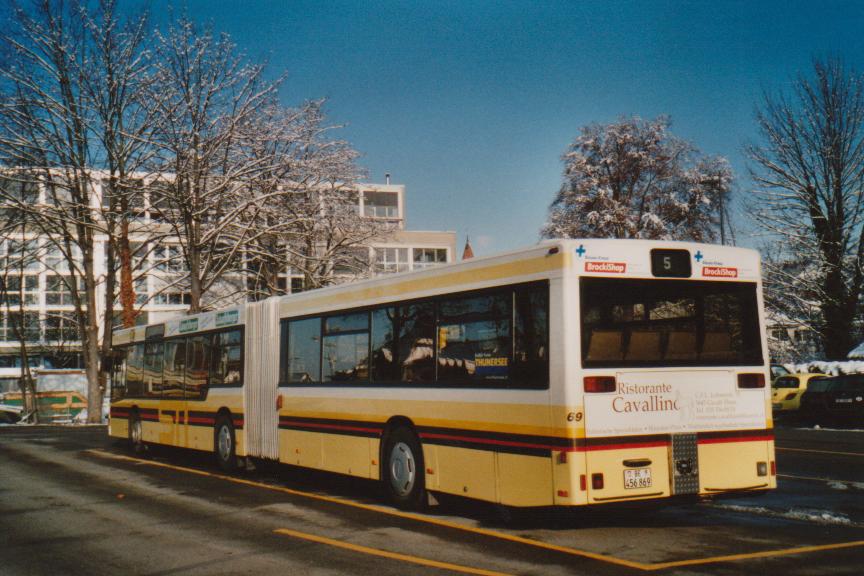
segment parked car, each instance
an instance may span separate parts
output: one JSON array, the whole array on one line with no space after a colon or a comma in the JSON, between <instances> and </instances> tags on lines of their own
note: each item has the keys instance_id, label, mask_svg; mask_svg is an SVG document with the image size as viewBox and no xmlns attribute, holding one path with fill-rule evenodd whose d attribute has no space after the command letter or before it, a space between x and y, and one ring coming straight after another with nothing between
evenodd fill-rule
<instances>
[{"instance_id":1,"label":"parked car","mask_svg":"<svg viewBox=\"0 0 864 576\"><path fill-rule=\"evenodd\" d=\"M838 376L834 377L824 377L812 378L808 383L807 389L802 395L799 402L799 406L798 415L801 420L808 423L819 424L830 420L827 402L829 400L831 391L839 386L841 377Z\"/></svg>"},{"instance_id":2,"label":"parked car","mask_svg":"<svg viewBox=\"0 0 864 576\"><path fill-rule=\"evenodd\" d=\"M826 406L830 420L846 424L864 424L864 374L853 374L840 377L837 385L829 390L825 399Z\"/></svg>"},{"instance_id":3,"label":"parked car","mask_svg":"<svg viewBox=\"0 0 864 576\"><path fill-rule=\"evenodd\" d=\"M772 408L774 413L777 414L799 411L801 397L807 389L810 381L815 378L825 378L827 375L819 373L799 373L797 374L789 374L778 377L772 383Z\"/></svg>"}]
</instances>

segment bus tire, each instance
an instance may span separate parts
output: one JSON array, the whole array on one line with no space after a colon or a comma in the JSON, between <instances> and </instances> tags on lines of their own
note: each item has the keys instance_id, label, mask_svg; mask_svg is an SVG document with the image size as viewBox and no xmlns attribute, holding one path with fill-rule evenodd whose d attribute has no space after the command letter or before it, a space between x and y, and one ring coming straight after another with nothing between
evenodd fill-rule
<instances>
[{"instance_id":1,"label":"bus tire","mask_svg":"<svg viewBox=\"0 0 864 576\"><path fill-rule=\"evenodd\" d=\"M426 505L425 472L422 448L416 434L411 430L405 427L399 427L389 434L384 449L383 468L381 477L388 497L395 506L403 509L420 510Z\"/></svg>"},{"instance_id":2,"label":"bus tire","mask_svg":"<svg viewBox=\"0 0 864 576\"><path fill-rule=\"evenodd\" d=\"M133 454L142 454L146 451L146 446L143 440L143 425L139 413L136 411L131 412L128 423L128 440L130 449Z\"/></svg>"},{"instance_id":3,"label":"bus tire","mask_svg":"<svg viewBox=\"0 0 864 576\"><path fill-rule=\"evenodd\" d=\"M214 429L214 455L218 465L224 472L232 472L237 469L238 463L236 453L235 430L230 418L224 415L220 415L217 419Z\"/></svg>"}]
</instances>

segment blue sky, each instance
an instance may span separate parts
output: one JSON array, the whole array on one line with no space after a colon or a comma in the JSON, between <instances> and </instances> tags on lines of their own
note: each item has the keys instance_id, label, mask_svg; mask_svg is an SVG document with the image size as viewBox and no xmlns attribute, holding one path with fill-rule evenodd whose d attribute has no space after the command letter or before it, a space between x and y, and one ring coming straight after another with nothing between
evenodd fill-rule
<instances>
[{"instance_id":1,"label":"blue sky","mask_svg":"<svg viewBox=\"0 0 864 576\"><path fill-rule=\"evenodd\" d=\"M746 209L748 183L742 145L754 138L753 110L763 90L787 89L797 73L808 71L814 56L841 55L847 63L864 71L864 2L706 2L537 2L440 1L430 2L361 1L196 1L181 3L190 15L228 33L252 59L266 59L274 76L286 70L289 78L281 94L285 105L326 96L331 120L348 124L341 134L359 150L372 182L383 182L385 171L407 188L408 227L412 229L457 231L460 252L467 233L477 255L533 244L561 181L561 155L585 123L614 121L619 115L672 116L674 133L692 142L704 152L729 157L740 179L739 213ZM165 3L151 2L158 21L164 17ZM741 236L738 243L753 245L755 241Z\"/></svg>"}]
</instances>

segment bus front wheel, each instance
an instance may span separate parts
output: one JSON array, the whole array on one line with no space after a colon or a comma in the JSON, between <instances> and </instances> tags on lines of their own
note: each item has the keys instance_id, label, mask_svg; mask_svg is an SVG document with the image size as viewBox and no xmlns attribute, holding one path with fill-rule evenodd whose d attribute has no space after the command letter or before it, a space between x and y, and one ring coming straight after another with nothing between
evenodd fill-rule
<instances>
[{"instance_id":1,"label":"bus front wheel","mask_svg":"<svg viewBox=\"0 0 864 576\"><path fill-rule=\"evenodd\" d=\"M217 463L222 470L227 472L231 472L237 469L237 462L235 436L234 428L230 418L223 415L217 419L214 431L214 453Z\"/></svg>"},{"instance_id":2,"label":"bus front wheel","mask_svg":"<svg viewBox=\"0 0 864 576\"><path fill-rule=\"evenodd\" d=\"M384 455L384 464L382 478L389 498L399 508L418 510L424 507L426 497L423 455L419 440L411 430L403 427L395 429L389 436L385 446Z\"/></svg>"}]
</instances>

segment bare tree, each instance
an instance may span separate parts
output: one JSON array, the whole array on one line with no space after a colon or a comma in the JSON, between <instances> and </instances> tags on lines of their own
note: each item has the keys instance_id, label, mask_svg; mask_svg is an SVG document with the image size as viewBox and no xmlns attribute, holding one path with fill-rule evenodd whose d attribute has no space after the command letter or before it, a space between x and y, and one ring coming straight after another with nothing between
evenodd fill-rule
<instances>
[{"instance_id":1,"label":"bare tree","mask_svg":"<svg viewBox=\"0 0 864 576\"><path fill-rule=\"evenodd\" d=\"M101 186L101 205L106 237L105 314L103 330L108 333L112 330L114 301L117 290L119 265L119 292L123 327L133 327L137 313L135 302L133 254L130 244L130 222L134 217L132 209L144 193L135 185L141 182L140 172L152 151L149 136L153 123L154 109L144 101L145 89L150 78L150 58L145 46L149 31L147 13L124 20L118 17L116 0L99 0L94 12L81 11L85 24L90 65L89 73L82 78L82 88L93 108L96 122L94 129L98 152L96 160L104 171ZM104 338L102 353L106 358L110 350L111 338Z\"/></svg>"},{"instance_id":2,"label":"bare tree","mask_svg":"<svg viewBox=\"0 0 864 576\"><path fill-rule=\"evenodd\" d=\"M864 95L861 75L845 67L839 59L814 60L812 74L798 78L790 95L765 94L756 116L761 140L747 149L752 165L752 178L758 186L754 193L753 212L761 226L778 244L778 257L767 262L769 296L782 313L800 322L813 322L820 333L824 352L829 359L843 359L853 346L860 312L864 250L864 196ZM819 312L815 316L807 313L814 310Z\"/></svg>"},{"instance_id":3,"label":"bare tree","mask_svg":"<svg viewBox=\"0 0 864 576\"><path fill-rule=\"evenodd\" d=\"M733 177L728 163L723 157L703 157L693 145L669 133L669 118L662 117L650 122L632 116L607 125L593 124L582 128L581 133L563 156L565 167L563 184L551 206L548 220L542 231L544 237L566 237L637 238L712 241L716 238L723 209L723 201L729 194Z\"/></svg>"},{"instance_id":4,"label":"bare tree","mask_svg":"<svg viewBox=\"0 0 864 576\"><path fill-rule=\"evenodd\" d=\"M248 197L245 184L264 168L259 160L250 157L241 143L241 128L250 122L257 112L272 101L279 82L266 82L262 76L263 66L249 64L236 50L235 45L225 36L217 36L209 29L199 30L190 20L182 19L172 24L165 34L157 34L155 73L149 98L160 119L154 131L154 141L158 149L157 171L165 176L154 203L155 210L177 240L183 262L191 299L190 312L202 310L204 295L229 273L242 270L242 246L253 231L240 225L240 216L262 199Z\"/></svg>"},{"instance_id":5,"label":"bare tree","mask_svg":"<svg viewBox=\"0 0 864 576\"><path fill-rule=\"evenodd\" d=\"M265 199L244 215L245 225L257 231L244 244L250 295L257 298L279 293L278 276L289 268L302 274L305 288L316 288L342 279L363 276L369 272L368 245L370 240L385 238L394 227L386 221L362 217L359 211L358 181L363 174L356 164L358 153L345 141L329 135L342 126L328 124L323 110L324 100L308 101L298 109L270 106L248 127L247 138L250 154L265 168L248 183L251 194Z\"/></svg>"},{"instance_id":6,"label":"bare tree","mask_svg":"<svg viewBox=\"0 0 864 576\"><path fill-rule=\"evenodd\" d=\"M8 203L0 211L0 294L1 307L0 330L5 326L2 339L8 341L13 337L18 343L18 354L21 370L19 382L25 419L35 423L39 420L36 384L30 365L32 333L32 313L27 310L32 290L28 290L28 284L35 279L38 287L38 276L25 274L32 263L38 262L38 247L25 239L28 226L28 213ZM7 174L0 181L0 187L4 194L24 201L33 196L32 184Z\"/></svg>"},{"instance_id":7,"label":"bare tree","mask_svg":"<svg viewBox=\"0 0 864 576\"><path fill-rule=\"evenodd\" d=\"M85 48L86 26L77 9L47 0L39 0L30 10L14 9L16 27L4 38L11 57L1 72L6 88L1 119L6 125L0 145L0 154L5 165L29 167L40 185L45 187L50 203L45 209L33 208L34 222L68 260L70 276L80 275L83 291L76 280L71 283L77 323L80 328L85 368L88 382L88 412L91 423L101 420L102 392L100 381L99 313L96 303L97 276L95 271L96 247L95 237L99 229L91 170L93 163L91 144L93 113L81 80L89 73L89 61Z\"/></svg>"}]
</instances>

